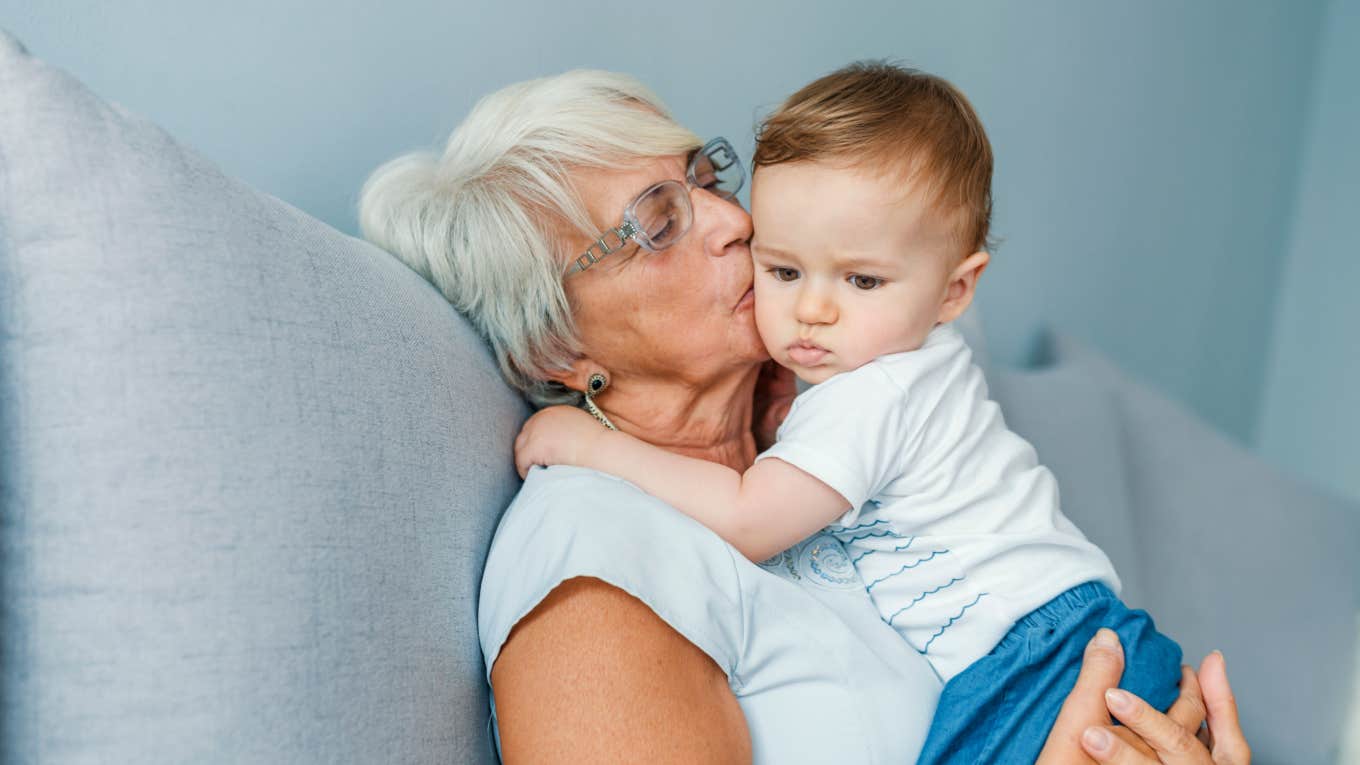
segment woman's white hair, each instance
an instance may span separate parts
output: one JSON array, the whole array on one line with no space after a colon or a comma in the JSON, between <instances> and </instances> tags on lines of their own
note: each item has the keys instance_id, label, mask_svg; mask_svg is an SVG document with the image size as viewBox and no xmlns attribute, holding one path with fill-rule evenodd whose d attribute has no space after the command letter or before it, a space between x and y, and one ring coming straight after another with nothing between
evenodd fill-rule
<instances>
[{"instance_id":1,"label":"woman's white hair","mask_svg":"<svg viewBox=\"0 0 1360 765\"><path fill-rule=\"evenodd\" d=\"M399 156L376 168L363 185L357 208L362 237L389 251L437 287L459 312L467 316L492 346L505 378L536 405L580 402L580 394L547 381L547 371L568 369L582 351L562 283L563 270L579 253L568 249L568 232L575 230L589 240L599 235L568 175L582 168L623 168L651 158L680 155L701 145L698 137L675 122L659 99L631 76L596 70L573 70L560 75L517 83L482 98L450 136L442 152L417 151Z\"/></svg>"}]
</instances>

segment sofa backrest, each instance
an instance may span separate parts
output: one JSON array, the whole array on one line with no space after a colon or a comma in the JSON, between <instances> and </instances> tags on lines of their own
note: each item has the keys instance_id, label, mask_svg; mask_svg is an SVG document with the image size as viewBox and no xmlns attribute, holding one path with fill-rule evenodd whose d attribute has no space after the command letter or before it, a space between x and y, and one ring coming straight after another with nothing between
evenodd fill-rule
<instances>
[{"instance_id":1,"label":"sofa backrest","mask_svg":"<svg viewBox=\"0 0 1360 765\"><path fill-rule=\"evenodd\" d=\"M0 536L3 540L0 759L6 762L490 761L484 674L476 633L476 595L485 551L500 512L519 484L510 458L512 439L529 409L500 379L490 352L436 290L395 259L227 176L152 124L99 97L0 32Z\"/></svg>"},{"instance_id":2,"label":"sofa backrest","mask_svg":"<svg viewBox=\"0 0 1360 765\"><path fill-rule=\"evenodd\" d=\"M1048 347L1049 368L1026 372L1003 371L996 387L1008 421L1033 444L1058 477L1064 512L1110 555L1125 582L1124 598L1132 605L1148 609L1160 629L1180 642L1186 662L1196 666L1211 649L1223 650L1255 762L1306 765L1357 761L1339 754L1355 692L1356 628L1360 602L1360 510L1354 503L1322 494L1277 471L1220 434L1185 408L1142 384L1072 337L1058 334Z\"/></svg>"}]
</instances>

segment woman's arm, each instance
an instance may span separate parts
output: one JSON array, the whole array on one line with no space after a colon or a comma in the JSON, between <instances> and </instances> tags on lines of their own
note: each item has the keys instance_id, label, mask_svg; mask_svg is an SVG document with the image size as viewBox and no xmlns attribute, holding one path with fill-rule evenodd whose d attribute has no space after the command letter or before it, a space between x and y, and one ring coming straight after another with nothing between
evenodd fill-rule
<instances>
[{"instance_id":1,"label":"woman's arm","mask_svg":"<svg viewBox=\"0 0 1360 765\"><path fill-rule=\"evenodd\" d=\"M753 755L746 721L723 672L710 657L675 631L639 600L598 579L580 577L561 583L513 628L490 672L503 758L507 764L581 762L750 763Z\"/></svg>"},{"instance_id":2,"label":"woman's arm","mask_svg":"<svg viewBox=\"0 0 1360 765\"><path fill-rule=\"evenodd\" d=\"M827 484L791 464L777 459L763 459L742 473L715 462L680 455L652 445L627 434L602 428L590 415L571 407L560 406L541 409L525 423L515 444L516 462L521 477L535 464L565 464L594 469L622 477L704 524L753 561L762 561L826 526L849 509L850 503Z\"/></svg>"}]
</instances>

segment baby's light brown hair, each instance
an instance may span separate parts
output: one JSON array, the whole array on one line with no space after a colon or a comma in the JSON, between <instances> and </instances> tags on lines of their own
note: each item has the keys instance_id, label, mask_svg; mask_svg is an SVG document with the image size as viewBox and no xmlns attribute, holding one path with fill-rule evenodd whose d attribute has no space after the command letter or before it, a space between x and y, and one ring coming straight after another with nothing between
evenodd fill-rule
<instances>
[{"instance_id":1,"label":"baby's light brown hair","mask_svg":"<svg viewBox=\"0 0 1360 765\"><path fill-rule=\"evenodd\" d=\"M991 183L993 156L985 131L971 104L952 84L937 76L879 61L859 61L817 79L792 95L757 128L753 172L763 166L802 161L828 161L900 180L904 191L913 183L921 183L927 200L938 212L952 218L962 256L991 248L989 233L992 208Z\"/></svg>"}]
</instances>

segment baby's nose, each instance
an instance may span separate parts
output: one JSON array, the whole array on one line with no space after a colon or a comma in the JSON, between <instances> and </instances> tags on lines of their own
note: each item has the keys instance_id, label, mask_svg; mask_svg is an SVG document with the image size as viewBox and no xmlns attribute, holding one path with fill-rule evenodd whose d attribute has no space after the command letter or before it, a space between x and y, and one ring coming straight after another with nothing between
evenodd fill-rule
<instances>
[{"instance_id":1,"label":"baby's nose","mask_svg":"<svg viewBox=\"0 0 1360 765\"><path fill-rule=\"evenodd\" d=\"M800 294L795 310L796 317L799 322L806 324L822 324L833 323L836 318L836 307L833 301L823 291L816 289L804 289Z\"/></svg>"}]
</instances>

